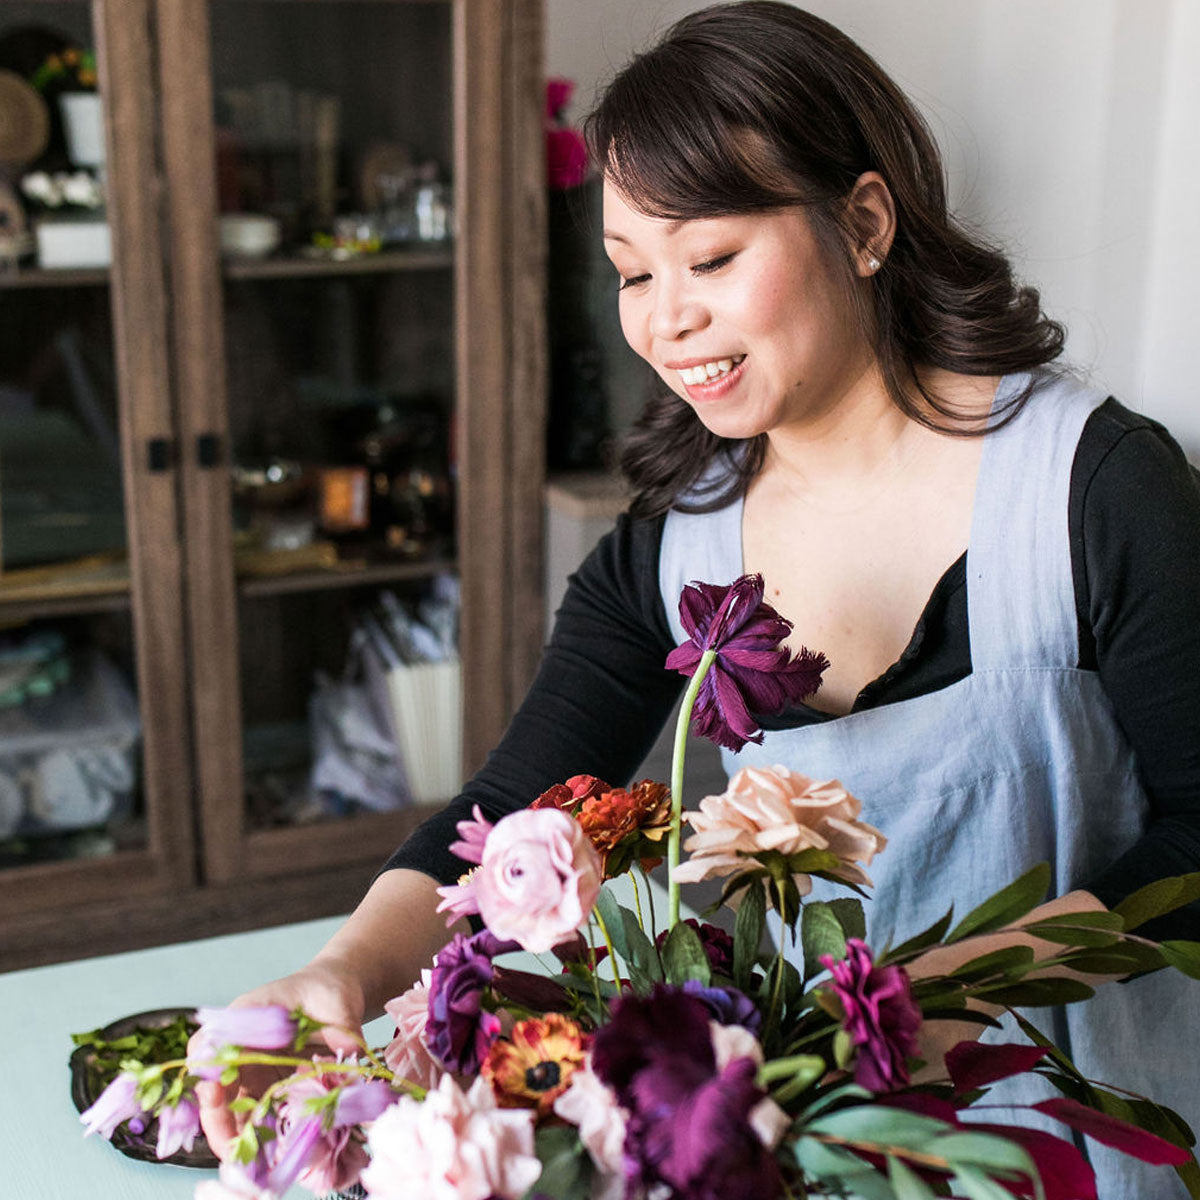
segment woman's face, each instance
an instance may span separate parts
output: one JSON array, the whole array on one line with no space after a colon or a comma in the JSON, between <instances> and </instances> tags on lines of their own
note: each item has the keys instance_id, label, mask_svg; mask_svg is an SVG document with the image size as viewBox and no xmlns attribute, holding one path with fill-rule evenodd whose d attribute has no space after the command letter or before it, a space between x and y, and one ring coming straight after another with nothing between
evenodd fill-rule
<instances>
[{"instance_id":1,"label":"woman's face","mask_svg":"<svg viewBox=\"0 0 1200 1200\"><path fill-rule=\"evenodd\" d=\"M691 405L705 426L720 437L744 438L811 421L830 411L865 374L873 359L841 285L830 272L803 208L793 207L765 213L676 221L651 217L633 208L607 180L604 189L605 250L622 277L619 304L622 330L631 347L651 365L668 386Z\"/></svg>"}]
</instances>

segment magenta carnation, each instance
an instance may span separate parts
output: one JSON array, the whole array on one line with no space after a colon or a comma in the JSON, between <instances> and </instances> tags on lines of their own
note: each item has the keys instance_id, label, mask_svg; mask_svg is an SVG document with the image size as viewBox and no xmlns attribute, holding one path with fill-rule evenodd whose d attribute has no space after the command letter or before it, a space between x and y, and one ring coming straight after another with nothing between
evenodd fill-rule
<instances>
[{"instance_id":1,"label":"magenta carnation","mask_svg":"<svg viewBox=\"0 0 1200 1200\"><path fill-rule=\"evenodd\" d=\"M860 939L848 939L846 958L837 963L827 954L820 961L830 970L832 988L844 1011L843 1027L857 1048L855 1081L875 1093L892 1091L909 1083L907 1059L916 1049L917 1035L922 1019L920 1010L912 997L907 973L899 966L875 967L869 948Z\"/></svg>"},{"instance_id":2,"label":"magenta carnation","mask_svg":"<svg viewBox=\"0 0 1200 1200\"><path fill-rule=\"evenodd\" d=\"M819 687L822 673L829 665L825 655L802 649L794 656L780 645L793 626L765 601L762 575L743 575L726 588L696 581L684 587L679 604L680 619L690 639L676 647L666 659L666 667L691 677L706 650L718 653L701 684L692 717L694 731L721 746L738 752L747 742L762 743L762 734L754 714L774 713L813 694Z\"/></svg>"}]
</instances>

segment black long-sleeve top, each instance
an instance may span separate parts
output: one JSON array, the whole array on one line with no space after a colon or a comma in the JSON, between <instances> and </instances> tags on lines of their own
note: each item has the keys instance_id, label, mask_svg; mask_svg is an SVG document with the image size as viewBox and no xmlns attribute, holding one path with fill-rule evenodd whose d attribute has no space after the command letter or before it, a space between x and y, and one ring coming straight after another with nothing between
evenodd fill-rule
<instances>
[{"instance_id":1,"label":"black long-sleeve top","mask_svg":"<svg viewBox=\"0 0 1200 1200\"><path fill-rule=\"evenodd\" d=\"M1135 754L1151 809L1145 833L1131 849L1085 886L1110 907L1142 885L1169 875L1200 869L1200 479L1163 427L1109 399L1089 416L1075 454L1069 492L1069 535L1079 635L1079 669L1097 672ZM629 780L653 744L685 681L662 666L674 643L659 590L658 562L664 519L638 520L623 516L572 577L536 680L499 746L454 802L422 825L385 865L416 869L447 883L459 877L465 865L447 850L457 824L477 804L491 821L529 803L550 785L583 772L617 783ZM971 670L965 554L939 580L900 659L858 694L852 712L931 693L967 676ZM1200 939L1200 902L1145 926L1148 937ZM803 705L762 721L765 729L794 726L839 718Z\"/></svg>"}]
</instances>

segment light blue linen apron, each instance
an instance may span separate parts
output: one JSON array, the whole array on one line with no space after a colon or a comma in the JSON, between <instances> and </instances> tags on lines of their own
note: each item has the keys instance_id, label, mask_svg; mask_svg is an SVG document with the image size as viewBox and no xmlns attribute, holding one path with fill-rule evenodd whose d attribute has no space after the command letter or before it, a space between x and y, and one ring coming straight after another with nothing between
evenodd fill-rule
<instances>
[{"instance_id":1,"label":"light blue linen apron","mask_svg":"<svg viewBox=\"0 0 1200 1200\"><path fill-rule=\"evenodd\" d=\"M1131 846L1142 832L1148 806L1133 756L1095 672L1078 670L1078 635L1068 531L1068 495L1073 458L1084 422L1103 397L1069 377L1045 377L1018 418L984 438L967 560L971 675L937 692L793 729L766 732L763 743L722 755L727 771L779 763L817 779L838 778L863 804L862 817L886 834L889 846L868 868L875 885L866 907L870 944L896 943L934 923L952 903L959 916L1043 859L1052 865L1054 895L1082 885ZM1170 971L1127 984L1106 986L1087 1004L1030 1013L1093 1081L1110 1081L1169 1105L1200 1130L1200 987ZM660 558L660 588L676 641L686 638L677 614L680 590L693 579L725 585L742 573L742 502L711 514L668 514ZM1087 1140L1086 1148L1097 1174L1100 1200L1183 1200L1187 1195L1171 1168L1149 1168ZM1028 375L1002 379L996 405L1028 383ZM813 898L841 893L817 881ZM1021 1114L1021 1124L1037 1124L1036 1114ZM1024 1041L1019 1031L999 1039Z\"/></svg>"}]
</instances>

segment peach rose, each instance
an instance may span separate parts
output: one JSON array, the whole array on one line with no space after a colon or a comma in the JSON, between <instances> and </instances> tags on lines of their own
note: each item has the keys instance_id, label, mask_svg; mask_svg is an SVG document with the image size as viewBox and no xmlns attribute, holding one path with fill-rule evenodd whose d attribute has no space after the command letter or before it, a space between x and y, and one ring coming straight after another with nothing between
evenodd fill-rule
<instances>
[{"instance_id":1,"label":"peach rose","mask_svg":"<svg viewBox=\"0 0 1200 1200\"><path fill-rule=\"evenodd\" d=\"M837 780L815 781L778 765L772 768L745 767L732 777L726 792L702 799L698 810L685 815L694 832L683 845L692 857L675 872L679 882L694 882L753 869L757 864L750 856L772 850L790 856L807 849L830 850L839 857L841 864L834 873L846 881L871 886L871 880L856 863L868 864L887 843L880 831L857 819L862 806ZM800 895L811 892L811 877L803 874L794 877Z\"/></svg>"}]
</instances>

